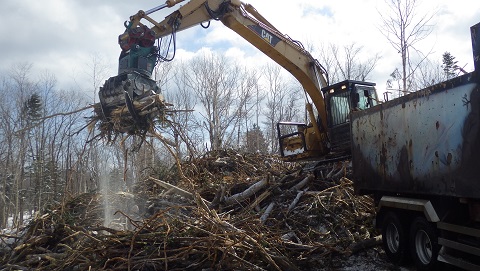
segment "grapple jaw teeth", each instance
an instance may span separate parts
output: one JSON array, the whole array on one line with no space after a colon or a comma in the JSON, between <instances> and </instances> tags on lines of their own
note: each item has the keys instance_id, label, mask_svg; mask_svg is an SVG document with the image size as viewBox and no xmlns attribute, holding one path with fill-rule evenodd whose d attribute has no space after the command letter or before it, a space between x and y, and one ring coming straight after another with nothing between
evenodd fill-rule
<instances>
[{"instance_id":1,"label":"grapple jaw teeth","mask_svg":"<svg viewBox=\"0 0 480 271\"><path fill-rule=\"evenodd\" d=\"M129 72L112 77L105 81L104 85L100 87L99 94L100 103L96 108L96 113L101 121L102 130L115 133L127 133L131 134L144 133L152 128L156 120L164 118L167 104L165 102L155 81L141 73L133 72Z\"/></svg>"},{"instance_id":2,"label":"grapple jaw teeth","mask_svg":"<svg viewBox=\"0 0 480 271\"><path fill-rule=\"evenodd\" d=\"M129 112L135 123L141 123L142 121L134 106L132 96L133 98L133 94L129 94L129 92L125 91L124 94L125 102Z\"/></svg>"}]
</instances>

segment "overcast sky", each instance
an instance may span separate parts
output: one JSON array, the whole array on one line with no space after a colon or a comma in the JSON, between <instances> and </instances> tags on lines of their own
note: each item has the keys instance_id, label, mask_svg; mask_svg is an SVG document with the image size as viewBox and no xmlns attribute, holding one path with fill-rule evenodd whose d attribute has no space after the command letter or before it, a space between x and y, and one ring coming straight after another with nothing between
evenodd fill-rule
<instances>
[{"instance_id":1,"label":"overcast sky","mask_svg":"<svg viewBox=\"0 0 480 271\"><path fill-rule=\"evenodd\" d=\"M117 61L120 50L117 41L118 35L124 32L123 22L139 10L147 10L163 3L163 1L135 0L2 0L0 14L2 21L0 25L0 44L2 59L0 66L2 74L9 71L13 65L20 63L33 63L32 71L35 75L47 71L57 76L59 88L80 90L92 93L92 84L89 76L92 72L92 59L95 58L107 67L106 77L116 75ZM385 12L384 0L364 0L360 1L346 0L249 0L251 4L278 29L292 38L317 47L327 43L334 43L340 46L347 45L353 42L362 47L366 57L379 53L382 57L370 79L377 84L380 89L384 88L388 76L396 67L400 67L400 58L378 29L380 19L379 12ZM440 61L443 52L449 51L467 71L473 70L470 34L469 28L480 21L480 0L419 0L420 4L418 13L437 11L431 22L435 25L433 33L418 45L425 51L433 50L432 58L436 58ZM257 62L265 57L235 33L216 21L209 29L197 27L178 34L177 51L178 58L192 56L200 50L226 52L229 56ZM176 8L164 10L150 15L157 20L161 20Z\"/></svg>"}]
</instances>

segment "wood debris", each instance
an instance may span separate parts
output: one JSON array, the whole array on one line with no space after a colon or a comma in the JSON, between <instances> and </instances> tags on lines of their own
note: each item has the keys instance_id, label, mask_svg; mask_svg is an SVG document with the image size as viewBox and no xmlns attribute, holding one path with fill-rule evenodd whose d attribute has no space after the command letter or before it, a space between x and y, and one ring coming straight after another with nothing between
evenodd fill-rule
<instances>
[{"instance_id":1,"label":"wood debris","mask_svg":"<svg viewBox=\"0 0 480 271\"><path fill-rule=\"evenodd\" d=\"M94 193L81 195L55 208L37 216L9 247L10 253L0 256L0 270L112 270L317 270L331 266L335 259L346 257L367 247L378 245L373 228L374 206L371 197L354 195L347 164L331 165L307 172L303 170L301 165L281 162L275 157L252 154L241 154L231 151L211 152L202 158L182 163L183 172L194 184L179 180L160 180L154 176L138 183L133 193L133 199L145 216L140 218L121 213L132 229L119 230L102 225L102 196Z\"/></svg>"},{"instance_id":2,"label":"wood debris","mask_svg":"<svg viewBox=\"0 0 480 271\"><path fill-rule=\"evenodd\" d=\"M96 138L104 139L108 142L113 142L120 136L124 134L144 137L148 133L154 133L155 126L165 121L168 114L173 113L168 108L172 106L171 104L165 102L162 95L158 94L147 96L132 102L132 110L136 113L132 113L128 108L126 104L120 105L109 112L108 116L105 116L101 104L97 103L92 106L93 108L94 115L90 118L88 126L91 131L96 128L97 132Z\"/></svg>"}]
</instances>

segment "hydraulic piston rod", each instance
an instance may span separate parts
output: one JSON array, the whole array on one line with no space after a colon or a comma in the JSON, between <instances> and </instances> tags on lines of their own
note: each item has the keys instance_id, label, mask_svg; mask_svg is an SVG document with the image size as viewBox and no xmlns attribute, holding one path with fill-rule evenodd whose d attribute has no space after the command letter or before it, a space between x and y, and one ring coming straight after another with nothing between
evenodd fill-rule
<instances>
[{"instance_id":1,"label":"hydraulic piston rod","mask_svg":"<svg viewBox=\"0 0 480 271\"><path fill-rule=\"evenodd\" d=\"M171 7L177 4L178 3L185 1L183 0L167 0L166 3L151 9L145 12L145 15L148 15L162 9L167 7Z\"/></svg>"}]
</instances>

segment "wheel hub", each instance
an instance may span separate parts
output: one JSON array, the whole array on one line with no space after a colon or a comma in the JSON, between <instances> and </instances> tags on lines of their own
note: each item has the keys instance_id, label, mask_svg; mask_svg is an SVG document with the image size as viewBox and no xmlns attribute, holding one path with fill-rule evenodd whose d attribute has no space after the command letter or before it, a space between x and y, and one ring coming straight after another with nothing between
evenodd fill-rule
<instances>
[{"instance_id":1,"label":"wheel hub","mask_svg":"<svg viewBox=\"0 0 480 271\"><path fill-rule=\"evenodd\" d=\"M418 257L418 258L422 263L426 265L430 263L432 259L433 251L433 249L431 241L428 235L425 231L421 230L416 233L415 238L415 247Z\"/></svg>"},{"instance_id":2,"label":"wheel hub","mask_svg":"<svg viewBox=\"0 0 480 271\"><path fill-rule=\"evenodd\" d=\"M392 223L390 223L387 227L386 232L386 236L388 248L391 252L395 253L398 252L400 244L400 237L399 232L396 226Z\"/></svg>"}]
</instances>

